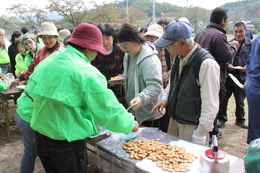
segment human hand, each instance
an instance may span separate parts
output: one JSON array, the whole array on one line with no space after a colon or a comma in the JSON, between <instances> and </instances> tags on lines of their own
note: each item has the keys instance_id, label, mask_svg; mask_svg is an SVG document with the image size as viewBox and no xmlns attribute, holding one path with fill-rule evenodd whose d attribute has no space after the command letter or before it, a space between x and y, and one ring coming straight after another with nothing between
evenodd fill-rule
<instances>
[{"instance_id":1,"label":"human hand","mask_svg":"<svg viewBox=\"0 0 260 173\"><path fill-rule=\"evenodd\" d=\"M192 135L192 142L197 144L204 145L206 144L206 136L204 136L197 134L196 130L195 129Z\"/></svg>"},{"instance_id":2,"label":"human hand","mask_svg":"<svg viewBox=\"0 0 260 173\"><path fill-rule=\"evenodd\" d=\"M228 70L232 71L235 70L236 70L232 64L228 64L227 68L228 66Z\"/></svg>"},{"instance_id":3,"label":"human hand","mask_svg":"<svg viewBox=\"0 0 260 173\"><path fill-rule=\"evenodd\" d=\"M130 106L131 106L133 110L137 110L141 107L142 103L140 99L139 98L135 98L130 101Z\"/></svg>"},{"instance_id":4,"label":"human hand","mask_svg":"<svg viewBox=\"0 0 260 173\"><path fill-rule=\"evenodd\" d=\"M5 74L4 73L0 73L0 79L4 79Z\"/></svg>"},{"instance_id":5,"label":"human hand","mask_svg":"<svg viewBox=\"0 0 260 173\"><path fill-rule=\"evenodd\" d=\"M27 81L22 81L18 83L20 84L18 85L26 85Z\"/></svg>"},{"instance_id":6,"label":"human hand","mask_svg":"<svg viewBox=\"0 0 260 173\"><path fill-rule=\"evenodd\" d=\"M17 78L13 81L12 81L8 87L8 90L12 90L12 88L16 87L19 83L21 81L19 80L21 79Z\"/></svg>"},{"instance_id":7,"label":"human hand","mask_svg":"<svg viewBox=\"0 0 260 173\"><path fill-rule=\"evenodd\" d=\"M151 111L151 113L155 113L153 112L156 111L156 113L160 115L165 115L162 113L163 107L164 109L167 105L167 104L166 100L162 100L156 104Z\"/></svg>"},{"instance_id":8,"label":"human hand","mask_svg":"<svg viewBox=\"0 0 260 173\"><path fill-rule=\"evenodd\" d=\"M246 66L244 66L243 69L238 69L241 70L239 71L246 72Z\"/></svg>"},{"instance_id":9,"label":"human hand","mask_svg":"<svg viewBox=\"0 0 260 173\"><path fill-rule=\"evenodd\" d=\"M238 50L240 46L241 46L238 41L234 40L234 41L231 42L233 43L230 43L236 45L236 47Z\"/></svg>"},{"instance_id":10,"label":"human hand","mask_svg":"<svg viewBox=\"0 0 260 173\"><path fill-rule=\"evenodd\" d=\"M134 123L134 127L132 131L135 132L137 132L139 129L139 123L136 121L134 121L135 125Z\"/></svg>"},{"instance_id":11,"label":"human hand","mask_svg":"<svg viewBox=\"0 0 260 173\"><path fill-rule=\"evenodd\" d=\"M240 88L243 90L247 89L246 88L246 83Z\"/></svg>"}]
</instances>

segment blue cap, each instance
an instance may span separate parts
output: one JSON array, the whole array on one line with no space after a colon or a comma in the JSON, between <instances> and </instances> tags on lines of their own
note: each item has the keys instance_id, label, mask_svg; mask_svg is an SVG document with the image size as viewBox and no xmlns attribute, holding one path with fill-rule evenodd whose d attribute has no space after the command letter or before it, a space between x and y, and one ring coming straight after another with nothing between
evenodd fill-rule
<instances>
[{"instance_id":1,"label":"blue cap","mask_svg":"<svg viewBox=\"0 0 260 173\"><path fill-rule=\"evenodd\" d=\"M193 29L191 25L191 24L188 23L184 21L177 20L170 23L164 28L164 32L162 36L154 42L154 44L156 47L163 48L168 46L172 44L172 43L180 40L183 39L191 38Z\"/></svg>"}]
</instances>

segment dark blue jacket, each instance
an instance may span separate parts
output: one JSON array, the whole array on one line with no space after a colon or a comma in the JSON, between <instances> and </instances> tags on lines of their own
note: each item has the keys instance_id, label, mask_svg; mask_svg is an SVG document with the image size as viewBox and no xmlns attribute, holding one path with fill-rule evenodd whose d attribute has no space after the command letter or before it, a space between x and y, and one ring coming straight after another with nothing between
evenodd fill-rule
<instances>
[{"instance_id":1,"label":"dark blue jacket","mask_svg":"<svg viewBox=\"0 0 260 173\"><path fill-rule=\"evenodd\" d=\"M251 46L252 42L249 38L245 37L244 43L241 46L233 60L228 63L229 64L233 64L233 66L240 66L244 67L246 65L246 61L248 58L250 54L251 50ZM239 72L234 74L232 73L235 77L239 77L242 81L244 81L246 77L246 72L243 72L239 70L236 70ZM231 42L235 39L233 39L228 42ZM235 75L238 74L239 76Z\"/></svg>"}]
</instances>

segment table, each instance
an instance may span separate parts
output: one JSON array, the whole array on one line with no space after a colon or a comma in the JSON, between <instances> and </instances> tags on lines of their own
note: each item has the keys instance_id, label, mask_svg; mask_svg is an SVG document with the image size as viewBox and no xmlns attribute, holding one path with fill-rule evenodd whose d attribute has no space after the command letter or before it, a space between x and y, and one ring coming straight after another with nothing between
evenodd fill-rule
<instances>
[{"instance_id":1,"label":"table","mask_svg":"<svg viewBox=\"0 0 260 173\"><path fill-rule=\"evenodd\" d=\"M143 173L148 172L141 169L140 168L140 160L136 160L132 159L129 158L129 153L127 153L123 150L121 146L124 141L122 140L116 140L116 138L113 139L113 133L111 136L97 143L96 144L96 153L98 160L98 166L100 170L100 172L105 173L112 173L110 172L119 173ZM155 139L160 138L162 143L167 143L184 141L180 139L174 136L162 132L156 128L144 128L138 136L139 139L139 137L143 137L147 139ZM242 159L232 156L232 164L230 161L230 173L244 173L244 162ZM194 144L190 142L185 141L184 142L188 143L193 146L197 146L199 145ZM204 146L200 146L198 147L203 147L206 149L205 150L209 148Z\"/></svg>"},{"instance_id":2,"label":"table","mask_svg":"<svg viewBox=\"0 0 260 173\"><path fill-rule=\"evenodd\" d=\"M11 99L7 97L9 96L19 94L20 94L24 91L20 90L18 90L18 89L14 87L14 88L11 89L13 90L8 90L1 92L0 91L0 95L2 99L2 105L5 116L6 124L7 138L7 142L9 143L11 142L10 135L9 123L10 123L9 115L8 108L9 110L8 104L8 100L9 100Z\"/></svg>"}]
</instances>

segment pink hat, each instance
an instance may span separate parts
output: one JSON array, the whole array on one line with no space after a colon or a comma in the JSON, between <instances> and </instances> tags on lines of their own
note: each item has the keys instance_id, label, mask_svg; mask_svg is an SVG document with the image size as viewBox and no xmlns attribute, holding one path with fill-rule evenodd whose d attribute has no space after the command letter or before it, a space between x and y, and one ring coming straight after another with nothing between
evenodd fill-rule
<instances>
[{"instance_id":1,"label":"pink hat","mask_svg":"<svg viewBox=\"0 0 260 173\"><path fill-rule=\"evenodd\" d=\"M95 25L87 23L82 23L75 28L70 39L66 42L71 43L72 43L78 46L92 50L94 50L104 55L106 54L106 50L104 49L103 44L102 34L101 32Z\"/></svg>"}]
</instances>

